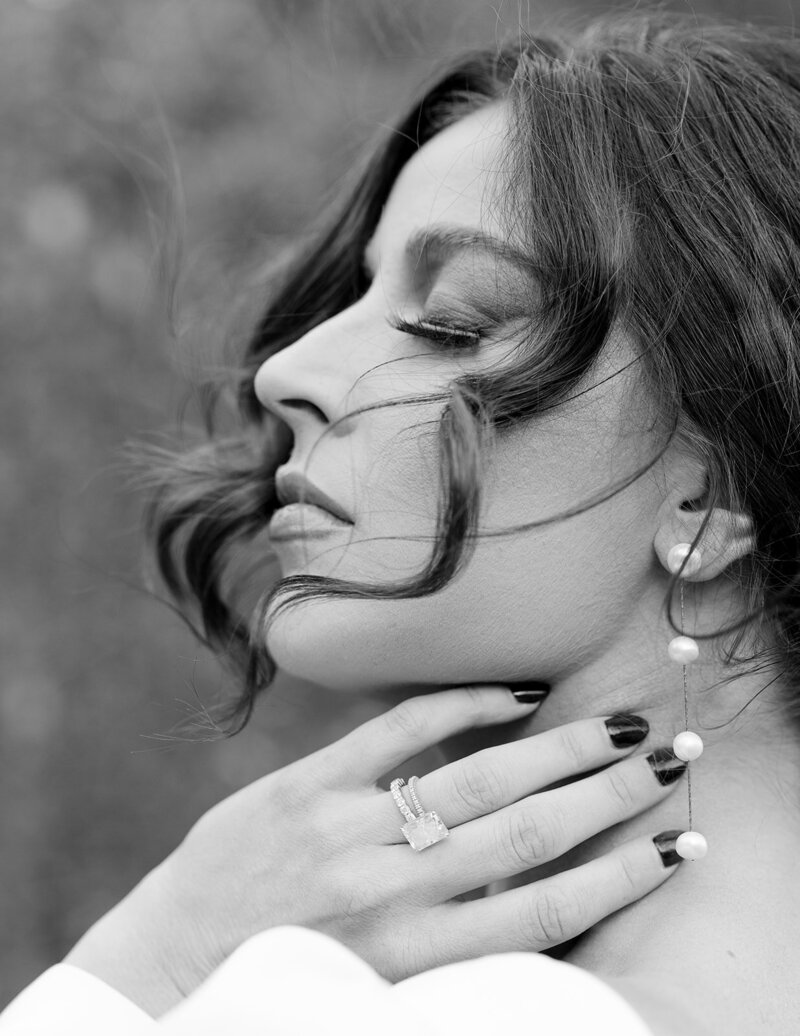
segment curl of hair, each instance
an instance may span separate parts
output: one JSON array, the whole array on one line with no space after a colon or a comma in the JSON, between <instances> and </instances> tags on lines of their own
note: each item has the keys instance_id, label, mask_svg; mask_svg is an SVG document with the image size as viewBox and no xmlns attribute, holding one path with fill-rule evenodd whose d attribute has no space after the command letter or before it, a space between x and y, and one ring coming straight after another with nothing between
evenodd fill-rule
<instances>
[{"instance_id":1,"label":"curl of hair","mask_svg":"<svg viewBox=\"0 0 800 1036\"><path fill-rule=\"evenodd\" d=\"M641 349L641 365L669 428L663 449L675 434L687 435L711 471L704 507L724 506L753 518L756 549L737 570L752 610L738 631L754 622L765 634L750 661L779 666L789 688L800 682L800 91L800 44L771 32L661 15L598 18L572 37L520 37L508 45L464 55L430 83L408 113L375 144L336 206L283 267L237 369L230 373L242 429L233 436L211 438L192 452L144 451L154 485L145 524L163 578L178 607L199 617L194 632L244 676L241 694L226 714L234 734L248 721L258 692L270 684L276 669L266 649L265 616L316 597L404 598L436 593L467 561L476 541L482 448L495 431L562 403L597 360L614 326L622 326ZM253 392L253 375L266 358L357 301L365 289L361 257L399 170L425 142L464 114L501 99L509 109L508 161L513 172L503 211L510 233L525 243L539 284L528 349L520 349L514 366L455 379L444 397L439 432L441 489L434 546L425 569L404 583L376 585L305 575L281 579L264 593L250 615L238 615L224 581L230 560L264 528L275 506L274 472L291 450L291 434L276 416L263 410ZM603 500L643 473L638 470L603 495ZM727 655L733 659L742 636L735 637ZM800 699L786 704L800 718ZM583 500L570 515L598 503Z\"/></svg>"}]
</instances>

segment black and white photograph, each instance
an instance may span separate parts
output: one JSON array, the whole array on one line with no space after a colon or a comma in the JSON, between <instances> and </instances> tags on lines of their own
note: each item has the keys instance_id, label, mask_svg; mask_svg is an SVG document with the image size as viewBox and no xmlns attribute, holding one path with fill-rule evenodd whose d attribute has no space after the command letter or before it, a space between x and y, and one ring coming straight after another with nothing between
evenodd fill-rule
<instances>
[{"instance_id":1,"label":"black and white photograph","mask_svg":"<svg viewBox=\"0 0 800 1036\"><path fill-rule=\"evenodd\" d=\"M0 9L0 324L3 336L0 387L0 1036L798 1036L800 1009L800 0L4 0Z\"/></svg>"}]
</instances>

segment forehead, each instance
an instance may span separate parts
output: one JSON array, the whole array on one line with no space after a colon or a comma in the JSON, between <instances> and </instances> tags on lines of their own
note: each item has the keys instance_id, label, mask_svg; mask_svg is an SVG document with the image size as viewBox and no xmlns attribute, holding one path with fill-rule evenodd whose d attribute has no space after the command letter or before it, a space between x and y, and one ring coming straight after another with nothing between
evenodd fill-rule
<instances>
[{"instance_id":1,"label":"forehead","mask_svg":"<svg viewBox=\"0 0 800 1036\"><path fill-rule=\"evenodd\" d=\"M382 252L384 245L406 239L421 228L436 224L461 225L500 235L502 230L493 209L501 189L504 146L507 124L506 108L500 103L492 103L464 117L432 138L405 164L393 186L369 249Z\"/></svg>"}]
</instances>

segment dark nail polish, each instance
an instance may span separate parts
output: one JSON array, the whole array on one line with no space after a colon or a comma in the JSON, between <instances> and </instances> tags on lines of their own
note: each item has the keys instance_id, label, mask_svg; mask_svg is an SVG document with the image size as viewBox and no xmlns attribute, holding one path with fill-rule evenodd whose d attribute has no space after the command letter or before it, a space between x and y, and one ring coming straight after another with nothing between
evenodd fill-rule
<instances>
[{"instance_id":1,"label":"dark nail polish","mask_svg":"<svg viewBox=\"0 0 800 1036\"><path fill-rule=\"evenodd\" d=\"M614 714L605 721L613 745L618 748L626 748L639 743L646 737L649 731L649 723L642 717L631 714Z\"/></svg>"},{"instance_id":2,"label":"dark nail polish","mask_svg":"<svg viewBox=\"0 0 800 1036\"><path fill-rule=\"evenodd\" d=\"M683 858L677 853L675 847L678 838L683 832L679 829L661 832L652 839L661 857L663 865L666 868L681 862Z\"/></svg>"},{"instance_id":3,"label":"dark nail polish","mask_svg":"<svg viewBox=\"0 0 800 1036\"><path fill-rule=\"evenodd\" d=\"M661 747L656 749L646 757L657 779L661 785L666 786L671 784L679 779L687 769L687 762L679 759L670 748Z\"/></svg>"},{"instance_id":4,"label":"dark nail polish","mask_svg":"<svg viewBox=\"0 0 800 1036\"><path fill-rule=\"evenodd\" d=\"M528 682L516 682L508 685L514 696L519 702L525 704L544 701L550 691L550 685L540 681L532 681Z\"/></svg>"}]
</instances>

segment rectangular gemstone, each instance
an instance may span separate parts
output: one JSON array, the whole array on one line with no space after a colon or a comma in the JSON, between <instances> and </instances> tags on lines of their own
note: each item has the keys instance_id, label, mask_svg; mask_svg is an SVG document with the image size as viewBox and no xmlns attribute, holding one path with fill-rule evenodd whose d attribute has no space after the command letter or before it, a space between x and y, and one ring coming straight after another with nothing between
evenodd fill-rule
<instances>
[{"instance_id":1,"label":"rectangular gemstone","mask_svg":"<svg viewBox=\"0 0 800 1036\"><path fill-rule=\"evenodd\" d=\"M404 825L401 830L414 849L419 851L448 836L449 832L434 810L416 817Z\"/></svg>"}]
</instances>

